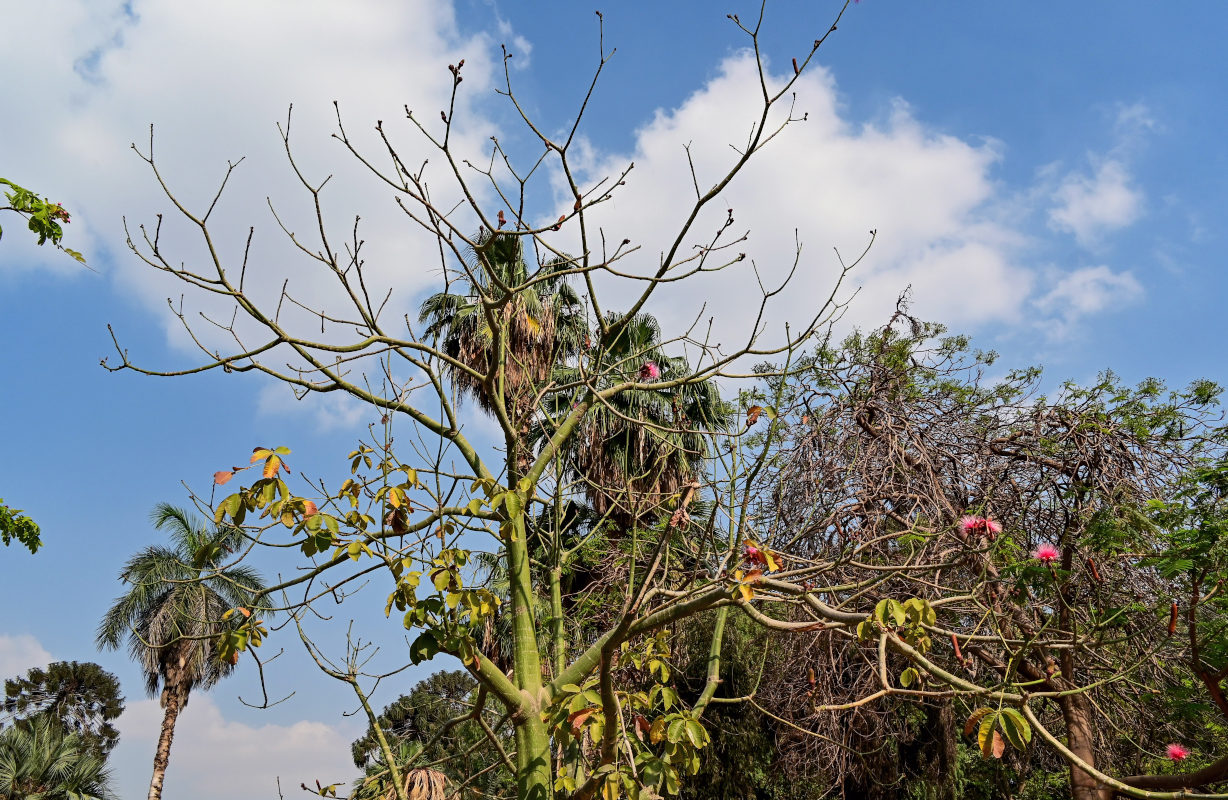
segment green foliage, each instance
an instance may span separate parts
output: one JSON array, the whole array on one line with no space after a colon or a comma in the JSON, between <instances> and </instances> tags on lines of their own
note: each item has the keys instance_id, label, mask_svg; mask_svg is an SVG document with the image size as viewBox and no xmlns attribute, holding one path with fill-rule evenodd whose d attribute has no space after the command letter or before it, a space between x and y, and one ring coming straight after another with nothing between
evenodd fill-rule
<instances>
[{"instance_id":1,"label":"green foliage","mask_svg":"<svg viewBox=\"0 0 1228 800\"><path fill-rule=\"evenodd\" d=\"M80 252L59 245L64 233L60 223L69 224L70 216L60 203L53 203L29 190L19 186L4 178L0 178L0 183L11 188L3 193L8 205L0 207L0 211L13 211L26 219L28 229L36 235L40 246L49 241L53 246L85 265L85 258Z\"/></svg>"},{"instance_id":2,"label":"green foliage","mask_svg":"<svg viewBox=\"0 0 1228 800\"><path fill-rule=\"evenodd\" d=\"M36 715L25 725L10 727L0 732L0 800L119 800L111 785L111 778L103 757L78 735L66 732L48 715Z\"/></svg>"},{"instance_id":3,"label":"green foliage","mask_svg":"<svg viewBox=\"0 0 1228 800\"><path fill-rule=\"evenodd\" d=\"M408 695L403 695L386 707L377 719L380 727L402 771L452 757L437 767L456 785L464 784L466 779L485 770L482 778L468 784L466 796L499 795L509 790L510 777L499 769L490 769L499 758L475 719L464 718L448 727L449 722L471 715L477 688L476 682L465 671L440 671L419 682ZM355 798L382 797L389 789L387 766L373 727L369 725L366 734L352 743L351 752L355 766L366 770L366 775L357 783ZM496 732L505 748L513 748L510 732L506 727Z\"/></svg>"},{"instance_id":4,"label":"green foliage","mask_svg":"<svg viewBox=\"0 0 1228 800\"><path fill-rule=\"evenodd\" d=\"M80 738L82 745L105 758L118 742L119 734L111 722L119 717L124 708L118 679L95 663L53 662L46 669L36 668L29 670L25 676L5 681L4 714L18 724L27 724L36 717L45 717L56 722L66 735L72 734Z\"/></svg>"},{"instance_id":5,"label":"green foliage","mask_svg":"<svg viewBox=\"0 0 1228 800\"><path fill-rule=\"evenodd\" d=\"M131 587L107 612L98 628L98 646L114 650L126 639L132 655L145 673L147 691L153 695L161 684L164 692L174 686L183 702L194 685L208 688L230 672L240 652L249 642L257 644L264 632L258 615L252 612L253 596L265 586L257 571L245 565L225 566L224 559L244 542L242 531L234 526L210 526L181 509L162 503L151 514L155 528L169 533L173 547L149 546L128 560L120 579Z\"/></svg>"},{"instance_id":6,"label":"green foliage","mask_svg":"<svg viewBox=\"0 0 1228 800\"><path fill-rule=\"evenodd\" d=\"M14 540L25 546L33 553L42 545L39 526L31 519L23 514L20 509L14 509L4 504L0 497L0 539L6 547Z\"/></svg>"}]
</instances>

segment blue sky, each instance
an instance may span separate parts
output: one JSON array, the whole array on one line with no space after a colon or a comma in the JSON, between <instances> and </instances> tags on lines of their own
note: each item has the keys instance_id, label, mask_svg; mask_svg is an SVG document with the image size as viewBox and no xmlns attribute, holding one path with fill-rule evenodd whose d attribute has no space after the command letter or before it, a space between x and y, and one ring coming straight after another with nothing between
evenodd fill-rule
<instances>
[{"instance_id":1,"label":"blue sky","mask_svg":"<svg viewBox=\"0 0 1228 800\"><path fill-rule=\"evenodd\" d=\"M166 175L191 203L208 197L229 159L248 156L218 217L229 246L258 225L262 287L280 285L281 258L264 197L300 221L305 207L286 168L274 125L295 102L294 140L309 170L337 175L329 207L342 227L353 212L364 215L372 268L411 309L437 278L386 196L366 184L329 133L332 99L341 100L348 128L367 138L373 119L396 120L405 101L433 120L447 90L447 64L466 58L463 142L477 153L493 133L523 157L532 144L495 91L499 41L515 52L512 80L526 107L553 134L569 125L596 63L594 7L575 3L220 2L205 13L168 0L68 1L54 7L5 3L0 30L13 31L0 58L0 175L63 201L75 215L65 243L88 253L96 274L27 241L14 217L0 220L0 355L4 372L0 496L35 516L47 545L36 557L14 548L0 554L0 678L51 658L97 661L120 676L130 698L116 763L124 795L144 792L159 715L123 654L96 654L92 634L126 556L157 539L146 520L154 503L187 503L184 483L207 492L211 473L236 463L256 444L287 444L294 468L329 476L371 419L362 408L332 399L304 404L251 376L214 375L168 380L107 373L97 363L112 352L108 323L143 366L183 369L196 363L165 303L172 288L126 251L121 219L146 222L167 205L128 142L146 143L151 122ZM848 319L863 326L881 322L897 294L911 284L917 311L1002 352L1005 365L1043 364L1056 379L1087 380L1108 366L1132 381L1153 374L1180 385L1198 376L1224 380L1223 266L1228 73L1215 53L1228 8L1216 2L942 3L867 0L851 6L799 90L797 108L811 117L788 130L724 197L751 233L747 251L768 274L792 258L794 227L805 245L799 284L778 310L779 319L798 318L830 280L833 246L851 254L875 227L880 239L851 282L862 287ZM748 121L744 38L724 16L754 17L754 4L621 2L604 9L606 47L616 47L586 118L584 173L591 178L635 160L624 199L603 210L602 224L642 244L646 264L660 248L686 191L682 145L693 142L701 170L715 171ZM284 787L348 777L346 746L358 731L349 698L313 671L288 633L272 640L274 684L297 695L268 712L244 707L257 689L250 669L192 702L181 721L166 786L177 798L209 797L209 758L228 758L232 797L273 797L278 773ZM777 76L830 24L838 2L772 2L762 43ZM719 280L669 297L655 309L667 326L691 320L703 302L722 332L745 324L739 283ZM405 648L397 625L382 623L379 598L348 607L319 635L337 645L340 623L354 614L391 663ZM553 220L559 200L547 182L534 198L534 213ZM193 258L185 231L165 234ZM413 682L408 678L376 699L385 703ZM303 277L308 294L325 289Z\"/></svg>"}]
</instances>

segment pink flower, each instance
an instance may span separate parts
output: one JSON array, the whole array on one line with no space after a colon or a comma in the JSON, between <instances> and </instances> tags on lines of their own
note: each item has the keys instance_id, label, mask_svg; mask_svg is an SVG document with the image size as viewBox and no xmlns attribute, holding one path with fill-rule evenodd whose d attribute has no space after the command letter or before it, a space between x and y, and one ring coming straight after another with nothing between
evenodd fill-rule
<instances>
[{"instance_id":1,"label":"pink flower","mask_svg":"<svg viewBox=\"0 0 1228 800\"><path fill-rule=\"evenodd\" d=\"M978 533L984 534L991 540L1002 531L1001 524L989 518L974 516L965 516L960 519L959 525L966 536Z\"/></svg>"},{"instance_id":2,"label":"pink flower","mask_svg":"<svg viewBox=\"0 0 1228 800\"><path fill-rule=\"evenodd\" d=\"M1058 548L1054 545L1050 543L1041 543L1033 553L1033 557L1045 564L1050 565L1059 558L1061 554Z\"/></svg>"},{"instance_id":3,"label":"pink flower","mask_svg":"<svg viewBox=\"0 0 1228 800\"><path fill-rule=\"evenodd\" d=\"M660 368L655 361L646 361L641 367L639 371L639 376L641 380L654 380L659 378L661 374Z\"/></svg>"},{"instance_id":4,"label":"pink flower","mask_svg":"<svg viewBox=\"0 0 1228 800\"><path fill-rule=\"evenodd\" d=\"M762 557L761 551L755 546L747 543L744 548L744 556L747 560L754 561L759 561Z\"/></svg>"},{"instance_id":5,"label":"pink flower","mask_svg":"<svg viewBox=\"0 0 1228 800\"><path fill-rule=\"evenodd\" d=\"M1167 746L1166 750L1168 758L1174 761L1181 761L1185 759L1190 755L1190 751L1181 745L1176 743L1172 743Z\"/></svg>"}]
</instances>

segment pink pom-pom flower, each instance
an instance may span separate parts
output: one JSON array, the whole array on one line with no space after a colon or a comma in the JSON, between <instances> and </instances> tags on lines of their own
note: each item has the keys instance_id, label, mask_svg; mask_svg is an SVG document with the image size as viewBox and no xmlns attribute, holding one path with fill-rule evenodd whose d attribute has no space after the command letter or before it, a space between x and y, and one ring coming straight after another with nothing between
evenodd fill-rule
<instances>
[{"instance_id":1,"label":"pink pom-pom flower","mask_svg":"<svg viewBox=\"0 0 1228 800\"><path fill-rule=\"evenodd\" d=\"M654 361L646 361L641 367L639 371L639 376L641 380L655 380L659 378L661 374L660 366Z\"/></svg>"},{"instance_id":2,"label":"pink pom-pom flower","mask_svg":"<svg viewBox=\"0 0 1228 800\"><path fill-rule=\"evenodd\" d=\"M969 515L961 518L959 524L965 536L976 534L982 534L991 540L997 536L1002 530L1001 524L989 518Z\"/></svg>"},{"instance_id":3,"label":"pink pom-pom flower","mask_svg":"<svg viewBox=\"0 0 1228 800\"><path fill-rule=\"evenodd\" d=\"M1054 545L1050 543L1041 543L1033 553L1033 557L1040 561L1044 564L1049 565L1056 561L1061 555L1060 550Z\"/></svg>"},{"instance_id":4,"label":"pink pom-pom flower","mask_svg":"<svg viewBox=\"0 0 1228 800\"><path fill-rule=\"evenodd\" d=\"M1181 761L1185 759L1190 755L1190 751L1181 745L1176 743L1170 743L1166 749L1167 757L1174 761Z\"/></svg>"}]
</instances>

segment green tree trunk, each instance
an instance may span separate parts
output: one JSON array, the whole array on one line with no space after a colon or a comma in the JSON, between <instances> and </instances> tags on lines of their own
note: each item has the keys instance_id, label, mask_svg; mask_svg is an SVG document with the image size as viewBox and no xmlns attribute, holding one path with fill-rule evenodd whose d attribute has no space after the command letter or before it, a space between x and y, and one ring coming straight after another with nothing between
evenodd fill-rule
<instances>
[{"instance_id":1,"label":"green tree trunk","mask_svg":"<svg viewBox=\"0 0 1228 800\"><path fill-rule=\"evenodd\" d=\"M548 800L552 795L552 776L549 737L541 717L543 690L541 675L541 661L534 618L534 602L524 518L523 513L510 516L503 526L504 538L508 549L510 588L512 611L514 680L522 696L522 706L516 720L517 768L517 791L519 800Z\"/></svg>"}]
</instances>

